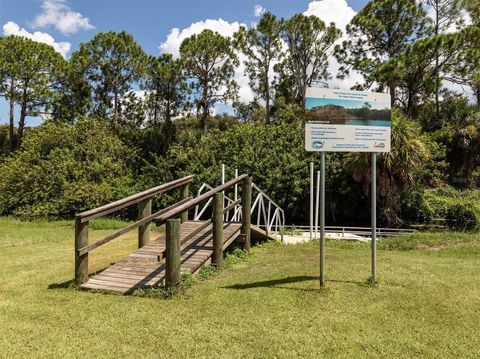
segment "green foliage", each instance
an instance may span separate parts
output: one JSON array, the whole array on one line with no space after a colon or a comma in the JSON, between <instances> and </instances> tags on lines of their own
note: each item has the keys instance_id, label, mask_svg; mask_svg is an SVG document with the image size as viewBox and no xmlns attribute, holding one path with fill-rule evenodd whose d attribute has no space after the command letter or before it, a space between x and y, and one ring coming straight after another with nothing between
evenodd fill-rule
<instances>
[{"instance_id":1,"label":"green foliage","mask_svg":"<svg viewBox=\"0 0 480 359\"><path fill-rule=\"evenodd\" d=\"M399 221L398 215L401 193L420 179L420 175L429 161L431 156L429 139L421 134L420 126L416 123L397 112L394 111L392 115L392 148L390 152L380 154L377 158L377 179L380 197L385 204L382 215L389 223L394 223ZM371 179L370 162L370 158L369 154L361 153L349 153L345 159L345 165L347 169L351 171L355 180L363 182L367 192Z\"/></svg>"},{"instance_id":2,"label":"green foliage","mask_svg":"<svg viewBox=\"0 0 480 359\"><path fill-rule=\"evenodd\" d=\"M250 80L250 85L252 89L261 99L265 101L265 124L270 123L270 112L271 100L274 96L274 87L276 82L275 73L271 81L272 66L274 62L280 60L283 56L281 37L281 28L276 16L270 13L265 13L260 20L256 27L252 27L248 31L243 25L235 35L235 45L241 52L247 56L245 63L245 68Z\"/></svg>"},{"instance_id":3,"label":"green foliage","mask_svg":"<svg viewBox=\"0 0 480 359\"><path fill-rule=\"evenodd\" d=\"M447 209L446 218L448 226L454 230L463 231L473 230L477 228L478 223L478 219L477 214L471 205L457 203Z\"/></svg>"},{"instance_id":4,"label":"green foliage","mask_svg":"<svg viewBox=\"0 0 480 359\"><path fill-rule=\"evenodd\" d=\"M166 299L170 299L178 297L185 293L185 291L193 285L196 280L190 272L186 272L181 275L180 282L177 287L171 286L162 286L148 287L135 290L132 294L133 296L145 298Z\"/></svg>"},{"instance_id":5,"label":"green foliage","mask_svg":"<svg viewBox=\"0 0 480 359\"><path fill-rule=\"evenodd\" d=\"M478 233L472 232L431 231L426 232L419 232L409 235L389 237L385 237L377 239L377 249L382 250L407 251L417 249L437 250L447 248L458 248L462 247L467 248L474 248L480 246L480 237Z\"/></svg>"},{"instance_id":6,"label":"green foliage","mask_svg":"<svg viewBox=\"0 0 480 359\"><path fill-rule=\"evenodd\" d=\"M211 265L203 265L200 269L198 273L199 278L203 280L206 280L216 275L217 271L215 267Z\"/></svg>"},{"instance_id":7,"label":"green foliage","mask_svg":"<svg viewBox=\"0 0 480 359\"><path fill-rule=\"evenodd\" d=\"M141 47L136 43L131 35L124 31L118 32L98 32L90 42L80 44L80 49L73 53L70 62L76 72L81 74L89 89L93 102L93 113L100 117L106 118L110 115L114 126L118 126L122 110L121 105L122 97L127 95L132 88L132 84L138 82L145 71L146 56Z\"/></svg>"},{"instance_id":8,"label":"green foliage","mask_svg":"<svg viewBox=\"0 0 480 359\"><path fill-rule=\"evenodd\" d=\"M333 23L328 26L316 16L306 16L302 14L296 14L291 19L281 21L281 36L288 47L286 55L283 61L275 66L285 86L281 86L285 91L288 87L288 93L281 94L287 99L291 99L303 109L305 106L305 92L307 87L312 85L315 80L329 79L328 66L328 58L332 51L335 42L341 35L341 31L335 27Z\"/></svg>"},{"instance_id":9,"label":"green foliage","mask_svg":"<svg viewBox=\"0 0 480 359\"><path fill-rule=\"evenodd\" d=\"M23 137L23 133L27 116L37 116L51 113L54 104L58 96L58 89L67 64L64 58L49 45L18 36L0 37L0 95L10 102L10 122L13 131L15 110L13 105L18 104L20 108L20 115L18 123L17 142L15 146L11 141L10 150L20 147ZM10 139L15 135L10 132Z\"/></svg>"},{"instance_id":10,"label":"green foliage","mask_svg":"<svg viewBox=\"0 0 480 359\"><path fill-rule=\"evenodd\" d=\"M341 46L336 46L336 56L342 65L340 69L341 76L347 76L352 69L361 73L364 78L364 84L357 84L357 87L366 89L375 84L381 92L387 87L391 93L392 103L396 100L394 74L389 75L385 74L381 77L376 76L376 70L385 62L396 57L406 49L407 45L429 33L429 21L423 9L423 5L414 0L372 0L354 17L346 29L348 37Z\"/></svg>"},{"instance_id":11,"label":"green foliage","mask_svg":"<svg viewBox=\"0 0 480 359\"><path fill-rule=\"evenodd\" d=\"M101 122L88 119L82 119L73 125L57 123L48 123L30 133L26 138L21 151L7 158L0 166L0 214L12 214L24 217L70 217L76 212L102 205L112 200L132 193L132 182L126 160L134 158L135 154L123 145Z\"/></svg>"},{"instance_id":12,"label":"green foliage","mask_svg":"<svg viewBox=\"0 0 480 359\"><path fill-rule=\"evenodd\" d=\"M308 183L308 162L313 156L303 150L303 129L299 123L265 126L248 125L236 126L224 132L216 130L211 130L208 135L191 139L187 137L179 138L179 143L171 147L168 158L171 167L174 171L173 178L194 173L197 177L197 184L204 182L214 185L219 185L221 177L219 168L222 163L227 164L228 178L232 178L235 167L242 173L247 173L255 178L255 182L263 189L294 217L299 216L303 218L305 214Z\"/></svg>"},{"instance_id":13,"label":"green foliage","mask_svg":"<svg viewBox=\"0 0 480 359\"><path fill-rule=\"evenodd\" d=\"M425 189L416 187L405 193L402 198L402 214L403 218L412 223L425 224L433 224L437 223L456 230L475 230L480 216L480 203L478 190L467 190L461 191L451 187L442 187L430 189Z\"/></svg>"},{"instance_id":14,"label":"green foliage","mask_svg":"<svg viewBox=\"0 0 480 359\"><path fill-rule=\"evenodd\" d=\"M183 41L180 47L180 53L182 62L187 76L191 81L190 83L195 96L195 102L197 113L202 109L202 126L205 134L208 130L208 119L211 107L217 102L231 100L235 101L237 97L238 86L233 79L235 68L240 64L232 46L232 41L216 32L206 29L199 34L195 34Z\"/></svg>"},{"instance_id":15,"label":"green foliage","mask_svg":"<svg viewBox=\"0 0 480 359\"><path fill-rule=\"evenodd\" d=\"M245 260L246 259L248 255L248 251L240 248L241 247L236 247L230 251L226 253L224 263L226 267L227 267Z\"/></svg>"}]
</instances>

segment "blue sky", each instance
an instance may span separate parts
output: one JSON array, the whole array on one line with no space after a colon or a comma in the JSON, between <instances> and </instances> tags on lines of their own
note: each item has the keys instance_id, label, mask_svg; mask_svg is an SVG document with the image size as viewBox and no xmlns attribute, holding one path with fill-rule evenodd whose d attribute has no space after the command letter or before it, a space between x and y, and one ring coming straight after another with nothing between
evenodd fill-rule
<instances>
[{"instance_id":1,"label":"blue sky","mask_svg":"<svg viewBox=\"0 0 480 359\"><path fill-rule=\"evenodd\" d=\"M206 27L211 27L227 35L237 28L240 23L250 27L258 20L258 15L266 9L280 17L289 17L296 13L316 14L326 22L335 21L339 27L344 26L353 15L366 4L367 0L323 0L319 1L297 0L132 0L19 0L0 0L0 29L2 35L21 34L52 45L67 58L78 48L79 43L89 41L97 32L125 30L133 35L135 39L147 53L157 55L162 51L175 52L183 38ZM0 123L8 123L8 112L3 99L0 103ZM248 89L244 88L240 96L249 99ZM39 120L27 119L27 125L35 125ZM171 32L175 27L179 30Z\"/></svg>"}]
</instances>

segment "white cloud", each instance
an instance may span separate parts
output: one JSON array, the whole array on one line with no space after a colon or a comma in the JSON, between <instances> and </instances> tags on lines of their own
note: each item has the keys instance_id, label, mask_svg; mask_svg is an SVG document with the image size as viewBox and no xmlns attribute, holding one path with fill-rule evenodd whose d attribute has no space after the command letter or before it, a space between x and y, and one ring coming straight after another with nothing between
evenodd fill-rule
<instances>
[{"instance_id":1,"label":"white cloud","mask_svg":"<svg viewBox=\"0 0 480 359\"><path fill-rule=\"evenodd\" d=\"M165 41L159 47L162 52L170 53L175 57L180 57L179 50L182 41L195 34L200 34L203 30L208 29L215 31L226 37L232 37L234 33L238 31L241 26L247 26L238 22L230 23L222 19L207 19L207 20L194 23L184 29L173 28L170 32ZM240 88L239 93L240 101L245 102L249 102L253 100L254 96L249 84L249 80L245 73L244 62L245 58L242 54L238 54L240 62L240 66L235 71L234 78L237 82Z\"/></svg>"},{"instance_id":2,"label":"white cloud","mask_svg":"<svg viewBox=\"0 0 480 359\"><path fill-rule=\"evenodd\" d=\"M260 5L255 5L254 8L254 13L255 17L261 17L266 11L266 9Z\"/></svg>"},{"instance_id":3,"label":"white cloud","mask_svg":"<svg viewBox=\"0 0 480 359\"><path fill-rule=\"evenodd\" d=\"M91 24L89 19L77 12L72 11L66 0L44 0L42 7L43 12L36 16L32 24L32 28L45 28L49 26L54 26L59 31L65 35L69 35L76 32L81 29L86 30L94 29L95 27Z\"/></svg>"},{"instance_id":4,"label":"white cloud","mask_svg":"<svg viewBox=\"0 0 480 359\"><path fill-rule=\"evenodd\" d=\"M220 18L218 19L210 19L193 23L188 27L184 29L173 28L168 35L165 41L160 46L160 51L170 53L175 57L179 58L179 49L182 42L187 38L195 34L200 34L204 29L209 29L217 32L224 36L231 37L237 31L238 31L241 25L246 26L237 22L230 23Z\"/></svg>"},{"instance_id":5,"label":"white cloud","mask_svg":"<svg viewBox=\"0 0 480 359\"><path fill-rule=\"evenodd\" d=\"M71 44L68 42L56 42L54 38L50 35L46 33L37 31L31 33L24 29L14 22L10 21L3 25L3 35L6 36L13 35L22 36L33 40L38 42L43 43L50 45L58 52L65 58L71 47Z\"/></svg>"},{"instance_id":6,"label":"white cloud","mask_svg":"<svg viewBox=\"0 0 480 359\"><path fill-rule=\"evenodd\" d=\"M348 24L351 20L356 14L356 13L348 4L346 0L322 0L318 1L313 1L309 3L308 8L304 13L304 15L315 15L327 24L334 22L337 27L341 29L343 33L345 33L345 29Z\"/></svg>"},{"instance_id":7,"label":"white cloud","mask_svg":"<svg viewBox=\"0 0 480 359\"><path fill-rule=\"evenodd\" d=\"M346 27L357 13L348 5L347 0L321 0L310 2L307 9L303 14L308 16L311 15L315 15L328 25L332 22L341 30L343 35L336 43L339 44L346 39ZM346 79L342 80L335 78L339 71L340 65L334 56L329 56L329 71L332 76L331 80L327 81L331 88L339 88L346 89L350 88L358 82L362 83L363 77L358 73L353 70Z\"/></svg>"}]
</instances>

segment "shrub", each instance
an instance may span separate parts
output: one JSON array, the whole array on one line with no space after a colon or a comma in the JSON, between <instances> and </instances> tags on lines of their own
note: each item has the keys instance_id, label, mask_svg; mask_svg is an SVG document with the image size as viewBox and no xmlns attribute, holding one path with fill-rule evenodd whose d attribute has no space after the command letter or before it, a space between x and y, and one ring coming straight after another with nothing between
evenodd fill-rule
<instances>
[{"instance_id":1,"label":"shrub","mask_svg":"<svg viewBox=\"0 0 480 359\"><path fill-rule=\"evenodd\" d=\"M478 220L477 219L480 215L480 191L476 190L461 191L448 186L431 189L427 189L416 187L404 194L402 201L402 214L405 219L411 223L430 224L440 221L442 224L446 224L449 228L459 230L472 230L476 228Z\"/></svg>"},{"instance_id":2,"label":"shrub","mask_svg":"<svg viewBox=\"0 0 480 359\"><path fill-rule=\"evenodd\" d=\"M62 123L48 123L29 132L23 142L21 150L6 158L0 166L0 214L5 215L11 214L27 218L42 217L70 217L76 212L98 206L117 198L131 193L133 185L127 162L134 154L101 122L83 118L73 125Z\"/></svg>"},{"instance_id":3,"label":"shrub","mask_svg":"<svg viewBox=\"0 0 480 359\"><path fill-rule=\"evenodd\" d=\"M447 223L450 229L465 231L470 230L474 230L477 226L478 222L477 215L471 206L466 204L458 203L448 208L446 215Z\"/></svg>"}]
</instances>

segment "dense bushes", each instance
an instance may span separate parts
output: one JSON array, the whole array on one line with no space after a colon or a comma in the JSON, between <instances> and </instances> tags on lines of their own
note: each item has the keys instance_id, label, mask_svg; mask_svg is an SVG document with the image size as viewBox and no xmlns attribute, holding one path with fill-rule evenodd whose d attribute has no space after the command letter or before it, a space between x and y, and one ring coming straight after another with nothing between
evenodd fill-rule
<instances>
[{"instance_id":1,"label":"dense bushes","mask_svg":"<svg viewBox=\"0 0 480 359\"><path fill-rule=\"evenodd\" d=\"M21 150L6 158L0 166L0 214L12 214L24 217L69 217L75 212L103 204L107 201L120 197L131 191L132 181L127 160L133 160L134 153L129 149L99 121L84 119L73 125L57 123L48 123L34 130L26 137Z\"/></svg>"},{"instance_id":2,"label":"dense bushes","mask_svg":"<svg viewBox=\"0 0 480 359\"><path fill-rule=\"evenodd\" d=\"M461 191L448 186L431 189L426 189L417 187L409 191L403 196L402 213L403 217L411 223L426 224L440 224L456 230L472 230L477 228L480 218L480 191L476 190L471 190Z\"/></svg>"}]
</instances>

